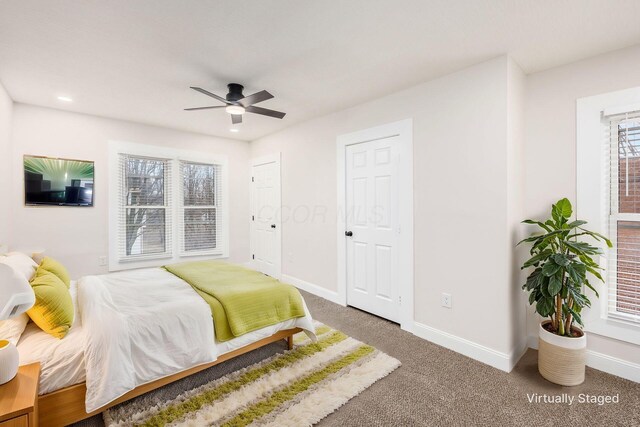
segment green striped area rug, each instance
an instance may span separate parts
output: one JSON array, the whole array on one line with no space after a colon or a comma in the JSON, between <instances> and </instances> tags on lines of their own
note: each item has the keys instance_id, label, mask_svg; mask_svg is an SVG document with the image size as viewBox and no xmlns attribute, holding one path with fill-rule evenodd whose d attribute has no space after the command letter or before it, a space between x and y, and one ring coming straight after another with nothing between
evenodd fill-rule
<instances>
[{"instance_id":1,"label":"green striped area rug","mask_svg":"<svg viewBox=\"0 0 640 427\"><path fill-rule=\"evenodd\" d=\"M277 427L313 425L343 405L349 400L400 366L399 361L330 327L316 322L318 341L313 344L303 332L295 336L293 349L274 356L184 393L172 400L152 405L130 402L105 411L103 415L106 427L143 426L269 426Z\"/></svg>"}]
</instances>

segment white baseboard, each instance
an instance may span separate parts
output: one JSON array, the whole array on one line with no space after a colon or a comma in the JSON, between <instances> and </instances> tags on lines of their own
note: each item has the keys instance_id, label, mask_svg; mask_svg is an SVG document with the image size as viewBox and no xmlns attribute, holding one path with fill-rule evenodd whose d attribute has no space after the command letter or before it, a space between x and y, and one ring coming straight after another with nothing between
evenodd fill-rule
<instances>
[{"instance_id":1,"label":"white baseboard","mask_svg":"<svg viewBox=\"0 0 640 427\"><path fill-rule=\"evenodd\" d=\"M341 302L337 292L329 290L325 288L303 280L284 274L282 276L282 281L286 283L290 283L298 288L315 295L323 298L340 305L346 305Z\"/></svg>"},{"instance_id":2,"label":"white baseboard","mask_svg":"<svg viewBox=\"0 0 640 427\"><path fill-rule=\"evenodd\" d=\"M635 363L590 350L587 350L586 355L587 361L586 363L589 367L636 382L640 382L640 364ZM529 348L538 349L538 336L528 336Z\"/></svg>"},{"instance_id":3,"label":"white baseboard","mask_svg":"<svg viewBox=\"0 0 640 427\"><path fill-rule=\"evenodd\" d=\"M414 321L413 324L402 328L417 336L462 354L506 372L510 372L517 362L527 349L525 343L510 354L502 353L476 343ZM337 292L329 290L325 288L289 275L283 274L282 281L293 285L300 289L340 305L345 306L344 301L341 301Z\"/></svg>"},{"instance_id":4,"label":"white baseboard","mask_svg":"<svg viewBox=\"0 0 640 427\"><path fill-rule=\"evenodd\" d=\"M595 369L633 381L640 382L640 364L638 364L593 351L587 350L587 365Z\"/></svg>"},{"instance_id":5,"label":"white baseboard","mask_svg":"<svg viewBox=\"0 0 640 427\"><path fill-rule=\"evenodd\" d=\"M413 333L417 336L481 362L489 365L506 372L510 372L517 361L523 353L520 349L512 354L503 353L487 347L454 335L431 327L418 322L414 322Z\"/></svg>"}]
</instances>

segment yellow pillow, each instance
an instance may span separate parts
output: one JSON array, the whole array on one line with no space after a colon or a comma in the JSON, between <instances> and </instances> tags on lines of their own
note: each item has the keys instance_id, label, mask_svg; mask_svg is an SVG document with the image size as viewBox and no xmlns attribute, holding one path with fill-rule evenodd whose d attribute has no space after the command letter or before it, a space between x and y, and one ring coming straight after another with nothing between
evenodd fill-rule
<instances>
[{"instance_id":1,"label":"yellow pillow","mask_svg":"<svg viewBox=\"0 0 640 427\"><path fill-rule=\"evenodd\" d=\"M74 320L74 309L72 300L68 289L61 279L54 274L40 267L30 282L35 294L36 300L35 305L26 312L35 324L44 331L60 339L66 336Z\"/></svg>"},{"instance_id":2,"label":"yellow pillow","mask_svg":"<svg viewBox=\"0 0 640 427\"><path fill-rule=\"evenodd\" d=\"M66 268L62 264L50 257L45 257L42 261L40 265L41 268L55 275L62 280L68 289L70 286L70 277L68 272Z\"/></svg>"}]
</instances>

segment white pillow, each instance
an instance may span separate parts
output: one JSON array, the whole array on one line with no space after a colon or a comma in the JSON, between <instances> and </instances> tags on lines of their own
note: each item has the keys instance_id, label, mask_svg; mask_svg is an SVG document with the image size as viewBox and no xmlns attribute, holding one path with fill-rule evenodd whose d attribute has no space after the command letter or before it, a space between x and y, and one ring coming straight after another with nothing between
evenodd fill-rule
<instances>
[{"instance_id":1,"label":"white pillow","mask_svg":"<svg viewBox=\"0 0 640 427\"><path fill-rule=\"evenodd\" d=\"M0 258L0 263L6 264L13 268L14 271L23 276L29 281L31 280L34 275L38 265L33 259L25 254L18 252L8 252L5 257Z\"/></svg>"},{"instance_id":2,"label":"white pillow","mask_svg":"<svg viewBox=\"0 0 640 427\"><path fill-rule=\"evenodd\" d=\"M23 313L18 316L0 322L0 340L8 340L16 346L29 320L27 313Z\"/></svg>"}]
</instances>

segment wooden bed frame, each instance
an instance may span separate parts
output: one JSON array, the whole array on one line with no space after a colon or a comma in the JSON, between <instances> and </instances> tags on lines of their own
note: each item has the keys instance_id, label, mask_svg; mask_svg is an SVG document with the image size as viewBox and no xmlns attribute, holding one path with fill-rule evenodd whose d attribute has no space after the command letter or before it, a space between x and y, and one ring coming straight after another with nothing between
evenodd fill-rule
<instances>
[{"instance_id":1,"label":"wooden bed frame","mask_svg":"<svg viewBox=\"0 0 640 427\"><path fill-rule=\"evenodd\" d=\"M212 362L194 367L140 386L130 391L114 401L90 413L86 413L85 406L86 383L76 384L38 397L38 425L42 427L62 427L98 414L113 406L186 377L233 358L274 342L285 339L289 349L293 349L293 335L301 331L300 327L280 331L273 335L222 355Z\"/></svg>"}]
</instances>

